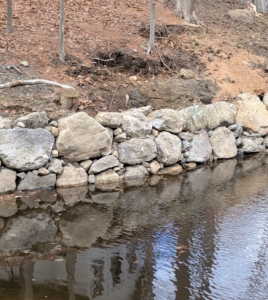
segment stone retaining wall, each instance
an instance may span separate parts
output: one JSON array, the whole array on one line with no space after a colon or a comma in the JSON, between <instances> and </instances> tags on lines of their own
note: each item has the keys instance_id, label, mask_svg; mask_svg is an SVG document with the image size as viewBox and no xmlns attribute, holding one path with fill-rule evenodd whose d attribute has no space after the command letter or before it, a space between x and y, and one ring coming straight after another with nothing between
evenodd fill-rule
<instances>
[{"instance_id":1,"label":"stone retaining wall","mask_svg":"<svg viewBox=\"0 0 268 300\"><path fill-rule=\"evenodd\" d=\"M193 106L183 110L164 109L153 111L150 106L134 109L120 113L116 112L100 112L95 119L82 112L76 113L56 121L49 121L45 112L38 112L19 118L12 125L9 119L0 117L0 193L11 192L16 189L21 190L48 189L55 187L62 187L81 186L89 184L99 185L123 182L134 179L148 177L152 175L178 175L184 170L195 169L196 164L210 162L219 159L228 159L250 153L265 151L268 146L268 112L265 104L257 96L250 94L240 94L234 103L221 102L200 106Z\"/></svg>"}]
</instances>

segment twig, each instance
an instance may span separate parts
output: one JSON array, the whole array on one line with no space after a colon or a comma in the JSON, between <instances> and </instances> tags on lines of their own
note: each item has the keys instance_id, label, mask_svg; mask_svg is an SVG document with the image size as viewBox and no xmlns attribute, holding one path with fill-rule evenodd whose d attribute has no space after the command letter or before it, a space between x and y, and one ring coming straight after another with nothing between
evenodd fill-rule
<instances>
[{"instance_id":1,"label":"twig","mask_svg":"<svg viewBox=\"0 0 268 300\"><path fill-rule=\"evenodd\" d=\"M17 68L15 65L11 65L9 66L18 72L18 73L23 74L23 72L19 70L21 69Z\"/></svg>"},{"instance_id":2,"label":"twig","mask_svg":"<svg viewBox=\"0 0 268 300\"><path fill-rule=\"evenodd\" d=\"M14 86L28 85L43 84L47 84L57 86L68 89L75 89L71 86L62 84L52 81L41 79L34 79L32 80L17 80L9 82L4 84L0 84L0 89L7 88L16 87Z\"/></svg>"},{"instance_id":3,"label":"twig","mask_svg":"<svg viewBox=\"0 0 268 300\"><path fill-rule=\"evenodd\" d=\"M106 62L107 61L115 61L115 59L103 59L97 58L93 58L93 60L97 60Z\"/></svg>"},{"instance_id":4,"label":"twig","mask_svg":"<svg viewBox=\"0 0 268 300\"><path fill-rule=\"evenodd\" d=\"M160 60L166 68L175 74L178 74L178 72L171 69L163 60L158 49L158 47L155 47L158 53L158 55L160 59Z\"/></svg>"}]
</instances>

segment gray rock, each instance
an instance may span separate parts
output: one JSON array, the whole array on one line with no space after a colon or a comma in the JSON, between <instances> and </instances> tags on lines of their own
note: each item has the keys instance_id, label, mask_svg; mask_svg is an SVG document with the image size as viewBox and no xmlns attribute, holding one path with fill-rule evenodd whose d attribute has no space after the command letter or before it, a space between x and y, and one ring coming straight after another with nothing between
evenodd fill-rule
<instances>
[{"instance_id":1,"label":"gray rock","mask_svg":"<svg viewBox=\"0 0 268 300\"><path fill-rule=\"evenodd\" d=\"M120 143L126 141L127 137L126 133L122 133L120 134L116 136L115 135L114 142Z\"/></svg>"},{"instance_id":2,"label":"gray rock","mask_svg":"<svg viewBox=\"0 0 268 300\"><path fill-rule=\"evenodd\" d=\"M0 115L0 129L10 129L11 127L11 122L9 118L2 118Z\"/></svg>"},{"instance_id":3,"label":"gray rock","mask_svg":"<svg viewBox=\"0 0 268 300\"><path fill-rule=\"evenodd\" d=\"M132 113L127 113L123 114L122 129L127 135L128 136L132 138L146 137L146 135L150 134L152 129L152 124L144 115L144 114L137 112L130 112Z\"/></svg>"},{"instance_id":4,"label":"gray rock","mask_svg":"<svg viewBox=\"0 0 268 300\"><path fill-rule=\"evenodd\" d=\"M245 9L233 9L235 10L230 10L228 13L228 15L231 19L240 23L253 24L254 22L254 17L252 13L249 10Z\"/></svg>"},{"instance_id":5,"label":"gray rock","mask_svg":"<svg viewBox=\"0 0 268 300\"><path fill-rule=\"evenodd\" d=\"M242 140L242 146L241 150L245 153L251 153L260 152L264 150L264 148L263 144L264 140L263 138L259 138L243 137Z\"/></svg>"},{"instance_id":6,"label":"gray rock","mask_svg":"<svg viewBox=\"0 0 268 300\"><path fill-rule=\"evenodd\" d=\"M241 138L237 138L236 141L236 146L238 147L242 145L242 141Z\"/></svg>"},{"instance_id":7,"label":"gray rock","mask_svg":"<svg viewBox=\"0 0 268 300\"><path fill-rule=\"evenodd\" d=\"M208 135L206 132L201 132L200 134L196 135L194 135L192 142L191 149L190 149L188 157L186 158L186 162L190 162L203 163L209 160L210 157L212 153L212 147L211 147Z\"/></svg>"},{"instance_id":8,"label":"gray rock","mask_svg":"<svg viewBox=\"0 0 268 300\"><path fill-rule=\"evenodd\" d=\"M62 201L57 201L54 205L50 205L51 208L54 213L58 213L66 210L64 207L64 202Z\"/></svg>"},{"instance_id":9,"label":"gray rock","mask_svg":"<svg viewBox=\"0 0 268 300\"><path fill-rule=\"evenodd\" d=\"M206 112L203 107L196 105L187 108L181 111L183 114L186 121L185 130L192 132L198 131L198 130L206 128L208 123L207 118Z\"/></svg>"},{"instance_id":10,"label":"gray rock","mask_svg":"<svg viewBox=\"0 0 268 300\"><path fill-rule=\"evenodd\" d=\"M12 129L0 129L0 158L3 164L9 168L14 169L21 171L25 171L40 168L48 162L54 142L54 138L49 132L45 130L40 128L36 129L31 129L16 128Z\"/></svg>"},{"instance_id":11,"label":"gray rock","mask_svg":"<svg viewBox=\"0 0 268 300\"><path fill-rule=\"evenodd\" d=\"M43 168L39 168L38 171L38 175L39 175L43 176L49 174L49 172L46 168L42 167Z\"/></svg>"},{"instance_id":12,"label":"gray rock","mask_svg":"<svg viewBox=\"0 0 268 300\"><path fill-rule=\"evenodd\" d=\"M54 120L50 122L49 125L54 127L58 127L58 122Z\"/></svg>"},{"instance_id":13,"label":"gray rock","mask_svg":"<svg viewBox=\"0 0 268 300\"><path fill-rule=\"evenodd\" d=\"M146 106L145 106L137 108L132 108L129 110L125 112L129 113L136 112L144 114L146 117L152 110L152 106L150 105Z\"/></svg>"},{"instance_id":14,"label":"gray rock","mask_svg":"<svg viewBox=\"0 0 268 300\"><path fill-rule=\"evenodd\" d=\"M160 165L158 161L154 160L150 163L150 173L153 174L157 174L158 170L159 172L160 166Z\"/></svg>"},{"instance_id":15,"label":"gray rock","mask_svg":"<svg viewBox=\"0 0 268 300\"><path fill-rule=\"evenodd\" d=\"M122 143L118 145L117 149L119 157L119 161L122 163L132 165L141 163L145 161L150 161L156 157L156 146L154 141L150 139L140 139L134 138Z\"/></svg>"},{"instance_id":16,"label":"gray rock","mask_svg":"<svg viewBox=\"0 0 268 300\"><path fill-rule=\"evenodd\" d=\"M48 170L53 173L57 174L61 174L63 170L63 166L62 165L61 160L57 159L58 158L53 158L49 165Z\"/></svg>"},{"instance_id":17,"label":"gray rock","mask_svg":"<svg viewBox=\"0 0 268 300\"><path fill-rule=\"evenodd\" d=\"M103 171L103 172L96 175L95 176L95 184L97 185L109 183L115 182L119 182L120 181L120 177L115 171L110 169L110 170Z\"/></svg>"},{"instance_id":18,"label":"gray rock","mask_svg":"<svg viewBox=\"0 0 268 300\"><path fill-rule=\"evenodd\" d=\"M69 207L74 205L75 204L84 200L87 198L88 188L87 184L83 186L74 187L62 188L57 188L57 192L58 196L62 198L65 204L69 206Z\"/></svg>"},{"instance_id":19,"label":"gray rock","mask_svg":"<svg viewBox=\"0 0 268 300\"><path fill-rule=\"evenodd\" d=\"M32 173L33 172L28 172L25 179L21 180L17 188L19 190L26 190L45 189L49 189L55 187L56 181L56 175L54 174L50 174L43 176L39 176Z\"/></svg>"},{"instance_id":20,"label":"gray rock","mask_svg":"<svg viewBox=\"0 0 268 300\"><path fill-rule=\"evenodd\" d=\"M194 135L193 133L189 132L180 132L179 135L180 139L188 141L191 141Z\"/></svg>"},{"instance_id":21,"label":"gray rock","mask_svg":"<svg viewBox=\"0 0 268 300\"><path fill-rule=\"evenodd\" d=\"M40 243L53 242L58 229L54 221L51 217L47 212L30 211L29 213L11 218L7 222L5 228L0 238L0 251L7 252L20 250L27 249L31 249L33 245Z\"/></svg>"},{"instance_id":22,"label":"gray rock","mask_svg":"<svg viewBox=\"0 0 268 300\"><path fill-rule=\"evenodd\" d=\"M237 130L236 128L233 132L235 138L237 138L241 136L243 132L243 127L239 125L237 125Z\"/></svg>"},{"instance_id":23,"label":"gray rock","mask_svg":"<svg viewBox=\"0 0 268 300\"><path fill-rule=\"evenodd\" d=\"M122 114L117 112L99 112L95 117L96 121L100 123L101 125L112 128L118 128L122 124L123 118Z\"/></svg>"},{"instance_id":24,"label":"gray rock","mask_svg":"<svg viewBox=\"0 0 268 300\"><path fill-rule=\"evenodd\" d=\"M219 127L214 130L214 131L210 139L210 141L214 155L221 159L226 159L231 158L236 156L237 154L236 140L232 132L228 128L224 127Z\"/></svg>"},{"instance_id":25,"label":"gray rock","mask_svg":"<svg viewBox=\"0 0 268 300\"><path fill-rule=\"evenodd\" d=\"M240 124L244 128L251 133L255 132L260 134L263 136L268 134L268 112L264 103L263 104L257 96L252 94L241 94L237 96L235 104L238 109L235 123Z\"/></svg>"},{"instance_id":26,"label":"gray rock","mask_svg":"<svg viewBox=\"0 0 268 300\"><path fill-rule=\"evenodd\" d=\"M144 166L140 165L136 166L132 166L126 167L126 170L124 174L123 175L123 180L125 181L131 179L141 178L145 177L149 177L149 174L147 170Z\"/></svg>"},{"instance_id":27,"label":"gray rock","mask_svg":"<svg viewBox=\"0 0 268 300\"><path fill-rule=\"evenodd\" d=\"M148 115L148 118L151 122L154 128L160 131L167 131L173 133L178 133L182 131L185 124L185 119L183 115L182 111L178 111L171 109L160 109L162 110L157 110L153 112Z\"/></svg>"},{"instance_id":28,"label":"gray rock","mask_svg":"<svg viewBox=\"0 0 268 300\"><path fill-rule=\"evenodd\" d=\"M4 218L10 217L16 214L18 210L15 197L10 195L6 195L6 196L1 197L0 206L0 217L6 217Z\"/></svg>"},{"instance_id":29,"label":"gray rock","mask_svg":"<svg viewBox=\"0 0 268 300\"><path fill-rule=\"evenodd\" d=\"M14 191L16 188L16 172L11 170L0 168L0 193L8 192L10 191Z\"/></svg>"},{"instance_id":30,"label":"gray rock","mask_svg":"<svg viewBox=\"0 0 268 300\"><path fill-rule=\"evenodd\" d=\"M15 175L21 179L25 179L26 177L26 173L25 172L22 172L18 173Z\"/></svg>"},{"instance_id":31,"label":"gray rock","mask_svg":"<svg viewBox=\"0 0 268 300\"><path fill-rule=\"evenodd\" d=\"M157 161L162 163L165 165L170 165L174 164L178 161L183 159L183 155L181 153L181 141L179 137L175 135L168 132L161 132L157 138L156 137L155 142L157 149Z\"/></svg>"},{"instance_id":32,"label":"gray rock","mask_svg":"<svg viewBox=\"0 0 268 300\"><path fill-rule=\"evenodd\" d=\"M88 180L86 171L79 165L79 164L76 163L72 164L67 164L67 165L63 167L63 169L62 173L58 176L56 184L57 187L70 187L87 185Z\"/></svg>"},{"instance_id":33,"label":"gray rock","mask_svg":"<svg viewBox=\"0 0 268 300\"><path fill-rule=\"evenodd\" d=\"M89 174L94 174L99 173L105 170L110 169L114 167L115 167L119 166L119 162L117 158L115 156L111 155L107 156L106 156L94 162L91 166L89 172Z\"/></svg>"},{"instance_id":34,"label":"gray rock","mask_svg":"<svg viewBox=\"0 0 268 300\"><path fill-rule=\"evenodd\" d=\"M190 151L189 150L191 146L191 143L189 141L185 140L183 140L182 143L182 151L181 149L182 153L188 152L186 151Z\"/></svg>"},{"instance_id":35,"label":"gray rock","mask_svg":"<svg viewBox=\"0 0 268 300\"><path fill-rule=\"evenodd\" d=\"M91 184L95 184L96 178L94 177L96 176L92 174L88 176L88 182Z\"/></svg>"},{"instance_id":36,"label":"gray rock","mask_svg":"<svg viewBox=\"0 0 268 300\"><path fill-rule=\"evenodd\" d=\"M108 131L94 119L90 117L84 112L80 112L59 120L59 124L58 124L60 132L57 138L56 145L60 156L64 156L67 160L71 162L75 162L97 157L101 156L101 152L111 148L112 141Z\"/></svg>"},{"instance_id":37,"label":"gray rock","mask_svg":"<svg viewBox=\"0 0 268 300\"><path fill-rule=\"evenodd\" d=\"M117 136L122 133L122 128L118 128L113 131L114 136Z\"/></svg>"},{"instance_id":38,"label":"gray rock","mask_svg":"<svg viewBox=\"0 0 268 300\"><path fill-rule=\"evenodd\" d=\"M34 129L39 128L43 128L47 126L48 124L48 118L46 112L34 112L24 116L23 116L15 120L13 126L16 127L20 121L21 122L26 126L24 127Z\"/></svg>"}]
</instances>

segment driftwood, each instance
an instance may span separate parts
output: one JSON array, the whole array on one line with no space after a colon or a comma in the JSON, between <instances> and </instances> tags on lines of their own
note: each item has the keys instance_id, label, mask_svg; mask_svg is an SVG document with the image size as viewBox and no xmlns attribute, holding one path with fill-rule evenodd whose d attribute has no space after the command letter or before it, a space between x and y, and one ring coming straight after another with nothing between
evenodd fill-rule
<instances>
[{"instance_id":1,"label":"driftwood","mask_svg":"<svg viewBox=\"0 0 268 300\"><path fill-rule=\"evenodd\" d=\"M0 89L7 88L16 87L14 86L28 85L43 84L47 84L57 86L66 89L74 89L73 87L68 85L62 84L52 81L41 79L34 79L32 80L17 80L2 84L0 84Z\"/></svg>"}]
</instances>

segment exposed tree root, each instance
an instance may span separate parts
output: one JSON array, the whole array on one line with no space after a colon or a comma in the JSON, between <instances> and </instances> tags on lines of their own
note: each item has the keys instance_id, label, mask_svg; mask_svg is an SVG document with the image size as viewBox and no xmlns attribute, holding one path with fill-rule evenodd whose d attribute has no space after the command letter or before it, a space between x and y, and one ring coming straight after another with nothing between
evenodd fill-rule
<instances>
[{"instance_id":1,"label":"exposed tree root","mask_svg":"<svg viewBox=\"0 0 268 300\"><path fill-rule=\"evenodd\" d=\"M41 79L35 79L31 80L17 80L2 84L0 84L0 89L7 88L9 88L17 86L28 85L43 84L47 84L57 86L66 89L75 89L71 86L62 84L52 81Z\"/></svg>"}]
</instances>

